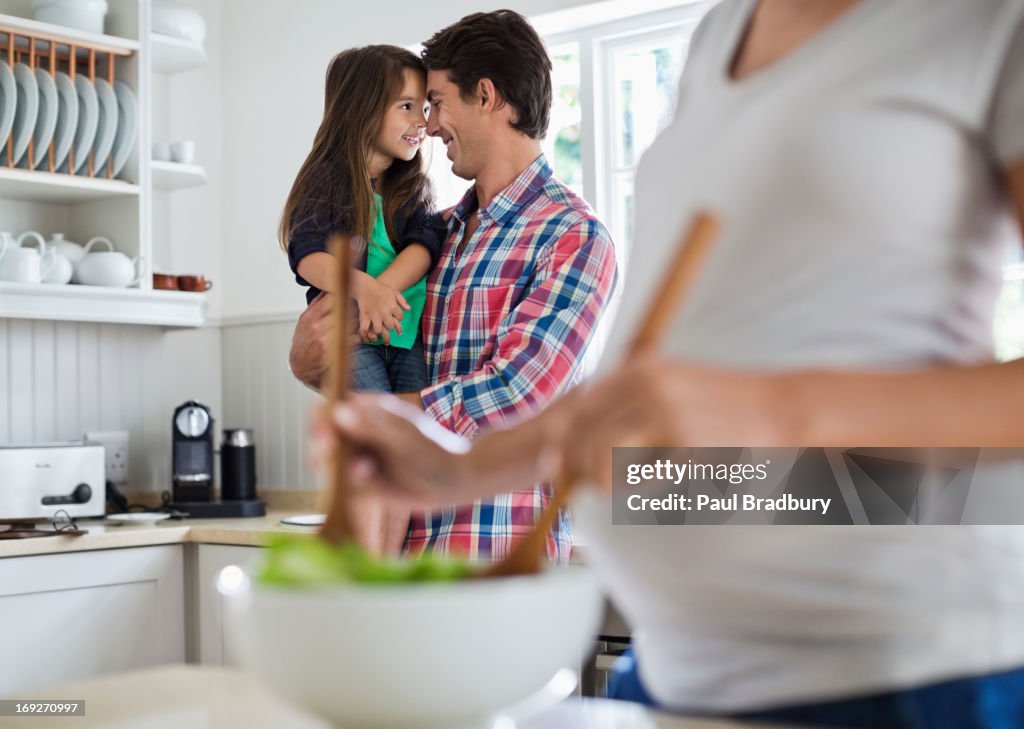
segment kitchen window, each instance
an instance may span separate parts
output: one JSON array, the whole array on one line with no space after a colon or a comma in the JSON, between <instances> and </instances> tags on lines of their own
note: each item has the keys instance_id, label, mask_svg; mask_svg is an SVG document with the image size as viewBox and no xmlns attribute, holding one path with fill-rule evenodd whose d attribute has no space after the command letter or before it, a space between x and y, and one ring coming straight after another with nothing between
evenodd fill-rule
<instances>
[{"instance_id":1,"label":"kitchen window","mask_svg":"<svg viewBox=\"0 0 1024 729\"><path fill-rule=\"evenodd\" d=\"M598 3L584 10L560 11L531 19L547 43L552 60L553 102L548 133L542 147L558 178L589 202L609 230L616 244L621 284L631 248L634 225L634 174L641 155L671 119L678 82L694 29L716 0L638 0L628 4L629 16L623 17L617 3ZM994 322L997 357L1002 360L1024 357L1024 252L1017 244L1004 269L1004 285ZM441 141L431 139L431 174L441 205L456 203L468 185L451 173ZM606 342L615 307L615 301L599 327L584 363L584 373L593 372ZM589 18L590 24L580 28L580 17Z\"/></svg>"},{"instance_id":2,"label":"kitchen window","mask_svg":"<svg viewBox=\"0 0 1024 729\"><path fill-rule=\"evenodd\" d=\"M537 23L548 45L553 65L553 104L551 122L543 147L557 177L590 203L609 230L615 242L621 282L632 245L634 225L634 175L639 158L670 120L675 106L675 94L692 33L712 2L690 2L584 27L545 32L544 21ZM614 301L597 331L584 364L584 373L593 372L606 342L615 307Z\"/></svg>"},{"instance_id":3,"label":"kitchen window","mask_svg":"<svg viewBox=\"0 0 1024 729\"><path fill-rule=\"evenodd\" d=\"M997 307L994 325L997 358L1002 361L1020 358L1024 358L1024 250L1019 241L1015 241L1010 255L1010 262L1004 266L1004 284Z\"/></svg>"}]
</instances>

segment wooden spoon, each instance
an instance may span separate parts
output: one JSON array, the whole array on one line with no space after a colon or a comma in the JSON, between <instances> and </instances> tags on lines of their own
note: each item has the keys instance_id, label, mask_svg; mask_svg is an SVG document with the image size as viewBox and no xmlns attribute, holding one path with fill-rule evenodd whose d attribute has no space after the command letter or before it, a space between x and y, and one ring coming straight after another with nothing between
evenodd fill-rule
<instances>
[{"instance_id":1,"label":"wooden spoon","mask_svg":"<svg viewBox=\"0 0 1024 729\"><path fill-rule=\"evenodd\" d=\"M345 399L348 393L348 382L350 370L349 319L350 300L348 296L351 259L350 239L345 236L335 236L331 246L333 254L338 263L337 292L332 310L332 328L329 352L333 352L332 367L328 370L327 406L332 413L336 405ZM335 545L353 538L353 533L348 494L345 481L349 453L345 440L337 438L332 459L328 472L328 483L325 492L327 499L325 520L319 532L321 538Z\"/></svg>"},{"instance_id":2,"label":"wooden spoon","mask_svg":"<svg viewBox=\"0 0 1024 729\"><path fill-rule=\"evenodd\" d=\"M718 232L718 221L711 213L699 212L681 241L674 260L665 275L639 330L627 350L632 355L650 351L660 344L669 325L676 314ZM556 480L554 494L531 531L520 541L505 558L472 575L476 577L500 577L535 573L540 572L545 561L547 540L559 512L567 506L579 481L571 474L562 472Z\"/></svg>"}]
</instances>

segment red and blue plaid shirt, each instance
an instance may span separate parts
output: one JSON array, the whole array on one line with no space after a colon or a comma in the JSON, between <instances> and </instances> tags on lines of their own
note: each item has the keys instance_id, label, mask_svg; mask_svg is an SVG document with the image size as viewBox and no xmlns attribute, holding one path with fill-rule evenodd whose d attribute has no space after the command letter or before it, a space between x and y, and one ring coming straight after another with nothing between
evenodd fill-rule
<instances>
[{"instance_id":1,"label":"red and blue plaid shirt","mask_svg":"<svg viewBox=\"0 0 1024 729\"><path fill-rule=\"evenodd\" d=\"M429 273L422 327L426 360L431 385L420 392L426 412L446 428L472 439L481 429L506 426L535 413L574 382L597 321L612 292L617 273L612 239L586 203L553 176L543 154L478 213L478 228L460 249L467 221L478 205L474 188L454 208L438 265ZM536 484L486 500L413 515L405 547L412 554L432 551L483 560L503 558L516 538L528 532L551 497L551 484ZM548 557L563 563L570 557L572 536L568 514L563 514L549 538Z\"/></svg>"}]
</instances>

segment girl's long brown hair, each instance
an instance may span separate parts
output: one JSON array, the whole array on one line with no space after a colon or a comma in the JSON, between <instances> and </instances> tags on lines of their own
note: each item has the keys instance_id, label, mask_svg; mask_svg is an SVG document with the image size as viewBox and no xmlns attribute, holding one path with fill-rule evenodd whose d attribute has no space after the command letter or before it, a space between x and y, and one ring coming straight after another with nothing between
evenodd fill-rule
<instances>
[{"instance_id":1,"label":"girl's long brown hair","mask_svg":"<svg viewBox=\"0 0 1024 729\"><path fill-rule=\"evenodd\" d=\"M424 63L411 52L395 46L374 45L342 51L330 63L326 77L324 115L310 152L300 169L286 202L278 230L279 243L286 251L292 230L306 220L315 217L319 221L342 221L351 229L330 231L358 236L365 241L369 240L376 213L372 187L367 162L368 151L375 142L386 111L401 92L405 68L426 74ZM407 206L419 205L431 209L433 202L430 184L425 171L421 153L409 161L395 159L376 184L383 201L383 215L389 239L397 240L396 215Z\"/></svg>"}]
</instances>

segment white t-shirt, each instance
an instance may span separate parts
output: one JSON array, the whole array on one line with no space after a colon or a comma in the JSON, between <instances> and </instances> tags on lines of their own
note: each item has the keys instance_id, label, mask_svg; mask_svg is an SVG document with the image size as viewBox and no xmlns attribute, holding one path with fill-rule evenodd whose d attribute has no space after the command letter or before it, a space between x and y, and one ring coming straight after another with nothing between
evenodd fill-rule
<instances>
[{"instance_id":1,"label":"white t-shirt","mask_svg":"<svg viewBox=\"0 0 1024 729\"><path fill-rule=\"evenodd\" d=\"M1024 158L1024 3L1019 0L863 0L788 56L738 83L728 79L729 66L756 0L723 0L699 27L681 80L676 118L642 158L636 181L636 234L610 353L622 351L687 222L700 207L718 212L724 229L672 332L669 352L682 358L752 369L900 367L993 360L992 319L1013 216L1000 170ZM613 527L607 499L585 494L575 508L590 554L633 628L641 678L659 702L680 710L737 711L869 693L1024 666L1024 527ZM1020 471L1003 485L1024 490Z\"/></svg>"}]
</instances>

